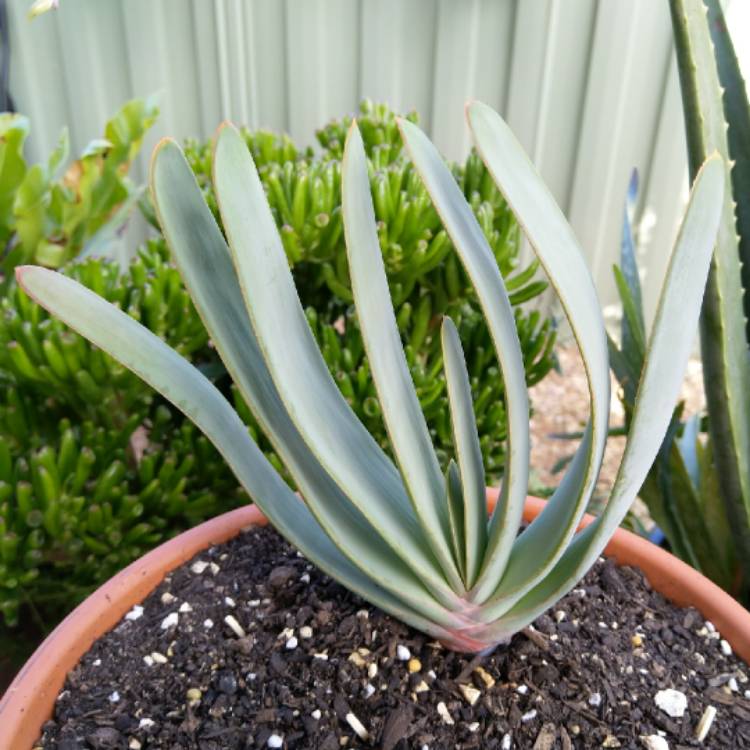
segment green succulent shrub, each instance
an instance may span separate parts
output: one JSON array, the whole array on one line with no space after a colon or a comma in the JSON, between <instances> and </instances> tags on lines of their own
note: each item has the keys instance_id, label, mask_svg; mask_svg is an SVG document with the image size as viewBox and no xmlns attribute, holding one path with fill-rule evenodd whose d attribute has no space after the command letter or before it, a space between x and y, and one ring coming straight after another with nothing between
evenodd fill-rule
<instances>
[{"instance_id":1,"label":"green succulent shrub","mask_svg":"<svg viewBox=\"0 0 750 750\"><path fill-rule=\"evenodd\" d=\"M368 161L368 174L374 199L379 243L398 320L422 406L431 414L440 415L432 431L437 450L449 454L453 449L451 432L446 421L447 401L444 378L440 372L439 320L443 314L451 314L466 336L472 392L477 404L482 450L489 478L503 473L505 425L504 384L492 362L490 336L475 293L454 252L452 242L399 138L396 116L386 105L363 101L358 121ZM387 446L387 435L368 381L368 364L362 360L361 338L351 306L353 299L344 237L341 206L341 176L344 135L353 118L334 120L317 133L321 153L298 149L286 135L240 130L254 159L304 305L315 312L313 328L329 368L348 399L381 445ZM538 261L519 268L519 230L515 218L479 156L473 151L463 165L451 165L451 170L481 226L516 309L516 320L529 386L539 382L555 364L554 349L556 330L553 320L519 306L541 294L548 284L538 278ZM210 143L189 141L184 151L214 217L222 224L211 177L212 156ZM417 113L410 113L406 119L417 124ZM151 210L151 222L159 226Z\"/></svg>"},{"instance_id":2,"label":"green succulent shrub","mask_svg":"<svg viewBox=\"0 0 750 750\"><path fill-rule=\"evenodd\" d=\"M0 243L5 249L0 268L7 285L17 264L32 262L56 268L78 255L117 216L118 209L132 208L141 193L128 178L127 172L141 145L143 137L159 114L155 102L135 99L125 104L106 125L103 138L92 141L77 160L68 165L61 178L58 173L67 159L69 147L67 129L62 132L58 145L45 164L28 165L23 154L24 143L29 132L29 120L22 114L0 113Z\"/></svg>"},{"instance_id":3,"label":"green succulent shrub","mask_svg":"<svg viewBox=\"0 0 750 750\"><path fill-rule=\"evenodd\" d=\"M121 492L136 498L144 492L138 452L132 449L132 436L147 429L149 452L166 443L158 434L177 436L186 428L181 414L165 408L163 399L110 356L45 312L12 283L0 303L0 434L7 444L12 464L32 465L30 456L47 449L57 454L62 424L69 425L84 449L94 451L96 464L77 498L97 493L101 476L109 466L119 466ZM452 245L401 146L385 155L379 130L386 129L392 142L396 118L385 106L364 104L362 124L369 154L378 154L384 165L397 161L432 228L441 238L441 260L414 282L410 298L400 302L398 324L421 406L429 418L432 438L441 461L454 453L448 396L439 331L440 314L449 308L470 355L469 369L485 470L490 478L504 472L506 425L504 381L496 365L492 340L472 289L454 259L442 277ZM0 609L10 623L24 602L48 623L75 604L79 596L152 544L201 519L234 507L242 495L230 471L219 462L217 453L203 439L200 466L217 466L215 473L188 468L189 512L172 514L153 503L143 503L143 514L132 524L151 528L138 545L121 542L99 560L93 542L78 549L67 537L87 527L85 520L74 518L79 509L58 494L47 495L67 504L59 534L46 532L39 562L28 569L32 582L23 577L24 555L13 557L12 592L6 591ZM341 150L330 137L324 156L296 148L288 137L271 133L243 131L243 137L263 174L282 174L293 163L291 196L301 183L310 186L309 171L324 165L335 178L335 204L329 213L338 217L338 240L322 261L345 266L345 298L336 296L322 274L323 263L306 249L303 260L292 264L299 288L305 291L307 321L341 392L381 446L390 452L388 437L356 316L353 312L341 214ZM161 237L149 241L126 268L88 253L63 266L64 273L108 300L161 338L200 369L234 404L250 435L290 487L296 488L295 478L286 468L216 353ZM545 284L534 279L536 264L514 275L518 251L518 231L513 218L475 153L464 169L452 168L462 190L468 195L504 273L515 304L542 291ZM527 384L537 383L553 365L554 321L516 305L514 315L520 339ZM206 143L187 142L186 153L209 207L218 215L218 208L209 177L213 159ZM22 550L31 531L13 510L18 493L12 491L5 502L13 524L6 528ZM104 515L114 539L125 539L117 503ZM315 245L305 227L316 226L313 213L306 212L299 237L307 249ZM146 214L159 228L148 201L140 202ZM326 132L347 127L347 120L329 125ZM172 488L157 484L158 490L168 496ZM285 237L280 211L274 214ZM61 548L67 550L64 563L58 559ZM56 596L41 590L42 581ZM152 427L159 413L159 433ZM62 489L73 480L60 478ZM494 209L481 196L490 196ZM502 221L502 234L493 218ZM193 495L207 498L198 504Z\"/></svg>"},{"instance_id":4,"label":"green succulent shrub","mask_svg":"<svg viewBox=\"0 0 750 750\"><path fill-rule=\"evenodd\" d=\"M157 543L203 519L238 505L245 496L211 444L138 378L105 353L49 315L15 285L0 302L0 542L2 546L0 612L7 626L17 623L20 605L26 604L40 621L48 623L69 609L90 590ZM99 294L148 327L209 373L217 358L177 270L169 263L163 239L149 240L123 274L115 262L90 258L65 266L65 273ZM143 447L137 448L137 437L145 438Z\"/></svg>"},{"instance_id":5,"label":"green succulent shrub","mask_svg":"<svg viewBox=\"0 0 750 750\"><path fill-rule=\"evenodd\" d=\"M342 137L353 118L332 121L317 133L321 154L298 150L287 137L265 132L240 131L254 157L291 266L295 269L303 303L319 310L331 303L338 312L353 303L344 239L341 210L341 181ZM437 317L455 304L475 299L471 285L452 251L452 243L399 139L395 113L385 105L362 101L360 123L368 161L368 169L374 200L379 240L396 309L407 301L416 308L424 295L430 296L429 307ZM536 278L537 262L519 271L519 231L515 219L476 152L471 154L463 165L452 165L453 173L476 214L507 283L514 305L533 298L546 289L546 283ZM211 144L191 141L186 144L186 155L216 219L221 220L211 182ZM409 121L419 122L415 112L406 116Z\"/></svg>"},{"instance_id":6,"label":"green succulent shrub","mask_svg":"<svg viewBox=\"0 0 750 750\"><path fill-rule=\"evenodd\" d=\"M141 417L147 412L153 400L153 392L121 365L49 315L14 285L0 301L0 377L20 391L47 399L47 409L54 405L86 418L114 427ZM115 263L100 259L87 259L66 267L66 273L119 307L170 343L176 350L196 363L209 362L215 358L208 346L208 336L183 285L178 272L168 260L165 243L160 239L147 242L123 274Z\"/></svg>"},{"instance_id":7,"label":"green succulent shrub","mask_svg":"<svg viewBox=\"0 0 750 750\"><path fill-rule=\"evenodd\" d=\"M700 337L708 415L685 416L682 403L676 409L662 447L640 493L675 553L742 601L750 602L750 369L748 323L750 268L750 111L746 90L718 0L670 0L685 114L690 172L693 181L704 157L715 149L730 162L720 227L707 284L700 321ZM624 310L620 347L611 342L612 367L620 383L626 418L630 418L644 353L645 330L640 285L632 238L632 208L635 198L633 185L628 199L623 234L621 267L614 271Z\"/></svg>"},{"instance_id":8,"label":"green succulent shrub","mask_svg":"<svg viewBox=\"0 0 750 750\"><path fill-rule=\"evenodd\" d=\"M232 379L298 486L304 501L291 491L248 434L248 429L222 393L185 359L131 317L70 278L40 267L22 267L16 276L25 290L54 314L130 368L193 420L218 448L246 490L280 532L328 574L385 611L457 649L476 652L503 642L571 589L602 552L644 479L667 429L691 347L722 204L726 168L720 155L709 158L699 173L668 270L647 352L627 445L609 503L595 522L576 534L601 465L609 421L609 365L603 320L591 278L569 225L506 124L490 108L474 102L467 115L479 153L516 214L558 294L580 348L589 380L592 415L567 474L540 516L519 536L518 531L529 478L529 406L522 352L509 295L484 232L449 168L417 125L404 120L398 123L418 172L440 214L485 316L508 394L508 449L502 489L494 512L487 515L485 477L466 365L456 325L445 315L439 329L456 452L447 464L438 460L411 376L389 290L363 141L355 124L351 127L342 162L342 218L356 314L396 463L392 462L350 408L319 351L294 285L286 251L261 180L243 137L229 125L220 130L214 152L214 184L224 232L215 221L180 147L164 140L153 160L151 182L160 224L196 306Z\"/></svg>"},{"instance_id":9,"label":"green succulent shrub","mask_svg":"<svg viewBox=\"0 0 750 750\"><path fill-rule=\"evenodd\" d=\"M0 436L0 611L7 626L17 624L20 607L25 604L46 625L52 613L65 612L99 584L157 544L213 514L241 504L244 496L211 443L188 421L178 422L163 404L146 423L150 426L148 445L137 459L123 430L106 428L88 420L75 425L65 417L56 426L56 433L38 441L39 447L12 441L6 436Z\"/></svg>"}]
</instances>

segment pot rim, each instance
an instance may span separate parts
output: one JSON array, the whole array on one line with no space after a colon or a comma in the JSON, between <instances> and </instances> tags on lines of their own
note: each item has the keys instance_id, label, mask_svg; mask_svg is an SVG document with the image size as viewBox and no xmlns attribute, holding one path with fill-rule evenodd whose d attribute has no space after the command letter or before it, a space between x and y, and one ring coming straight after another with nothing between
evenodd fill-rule
<instances>
[{"instance_id":1,"label":"pot rim","mask_svg":"<svg viewBox=\"0 0 750 750\"><path fill-rule=\"evenodd\" d=\"M0 701L0 750L19 750L32 747L49 715L67 674L100 636L113 628L134 605L140 603L163 579L166 574L190 559L201 550L228 540L250 526L267 524L267 520L256 506L249 505L211 519L163 543L134 562L103 584L66 617L40 645L18 673ZM693 606L712 622L741 658L750 664L750 613L729 595L703 575L669 553L631 532L618 528L605 550L605 556L614 558L620 565L639 567L654 588L679 606ZM534 497L527 497L523 518L530 522L542 511L547 501ZM487 489L488 505L494 507L498 492L494 489ZM593 522L594 518L586 513L581 523L582 528Z\"/></svg>"}]
</instances>

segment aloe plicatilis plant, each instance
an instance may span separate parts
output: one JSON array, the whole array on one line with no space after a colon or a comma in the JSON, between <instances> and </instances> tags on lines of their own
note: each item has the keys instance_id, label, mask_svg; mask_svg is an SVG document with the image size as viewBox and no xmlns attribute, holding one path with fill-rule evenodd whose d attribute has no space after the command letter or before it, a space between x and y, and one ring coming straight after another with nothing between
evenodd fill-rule
<instances>
[{"instance_id":1,"label":"aloe plicatilis plant","mask_svg":"<svg viewBox=\"0 0 750 750\"><path fill-rule=\"evenodd\" d=\"M583 531L575 533L594 488L607 436L610 392L607 344L599 303L580 248L564 216L505 122L488 107L475 101L466 109L477 150L517 217L559 297L581 351L589 382L591 414L584 436L564 479L539 517L518 535L529 477L529 407L519 343L507 291L481 229L444 161L416 124L400 120L402 137L475 289L495 345L508 395L508 450L503 482L494 512L487 515L482 461L461 345L451 320L443 320L442 341L456 449L455 461L440 467L411 381L390 300L373 211L364 148L355 122L349 131L342 170L344 221L352 287L363 339L395 458L393 462L362 426L338 390L316 345L295 290L285 252L249 151L236 129L226 124L216 136L213 182L227 239L218 228L178 144L166 139L158 147L152 163L151 186L160 223L191 296L230 375L298 486L304 502L293 493L267 461L226 399L201 373L140 324L71 279L39 267L23 267L17 274L21 286L47 309L135 372L190 417L211 439L270 522L322 570L376 606L455 649L478 652L504 642L570 590L598 558L629 507L654 458L668 424L690 351L722 204L725 167L720 156L709 157L697 177L669 267L650 339L627 446L609 503L600 517Z\"/></svg>"}]
</instances>

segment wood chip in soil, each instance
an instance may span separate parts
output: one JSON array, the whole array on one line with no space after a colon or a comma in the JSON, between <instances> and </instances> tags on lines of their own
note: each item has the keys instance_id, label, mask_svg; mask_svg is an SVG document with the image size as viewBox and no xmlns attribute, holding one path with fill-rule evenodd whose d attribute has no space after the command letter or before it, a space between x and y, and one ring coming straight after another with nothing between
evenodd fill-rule
<instances>
[{"instance_id":1,"label":"wood chip in soil","mask_svg":"<svg viewBox=\"0 0 750 750\"><path fill-rule=\"evenodd\" d=\"M694 610L676 608L649 587L639 572L600 561L575 590L508 644L483 657L451 652L365 603L316 570L271 529L252 529L227 543L204 552L168 576L157 589L93 647L70 674L36 746L55 750L294 748L321 750L374 747L386 750L476 748L485 750L599 748L649 748L649 740L654 748L750 748L750 686L747 666L730 653L720 634ZM717 714L702 744L696 738L696 728L709 705Z\"/></svg>"}]
</instances>

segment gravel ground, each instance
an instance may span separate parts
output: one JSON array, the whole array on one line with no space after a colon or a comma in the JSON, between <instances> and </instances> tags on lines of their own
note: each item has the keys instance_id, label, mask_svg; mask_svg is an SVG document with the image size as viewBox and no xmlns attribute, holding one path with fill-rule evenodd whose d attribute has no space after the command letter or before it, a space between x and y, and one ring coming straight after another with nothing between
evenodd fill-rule
<instances>
[{"instance_id":1,"label":"gravel ground","mask_svg":"<svg viewBox=\"0 0 750 750\"><path fill-rule=\"evenodd\" d=\"M562 474L553 474L552 469L560 459L573 453L579 441L554 439L551 434L576 432L582 430L588 415L589 407L586 378L581 358L575 345L569 344L557 349L561 374L553 371L529 391L535 412L530 423L532 441L531 462L538 485L556 487ZM701 362L697 358L690 361L683 387L682 395L687 404L687 413L692 414L703 409L705 404ZM612 487L625 443L625 437L614 437L609 439L604 461L598 484L598 495L606 497ZM612 376L612 396L610 416L610 426L617 426L623 424L623 411L618 398L618 388L616 380Z\"/></svg>"}]
</instances>

